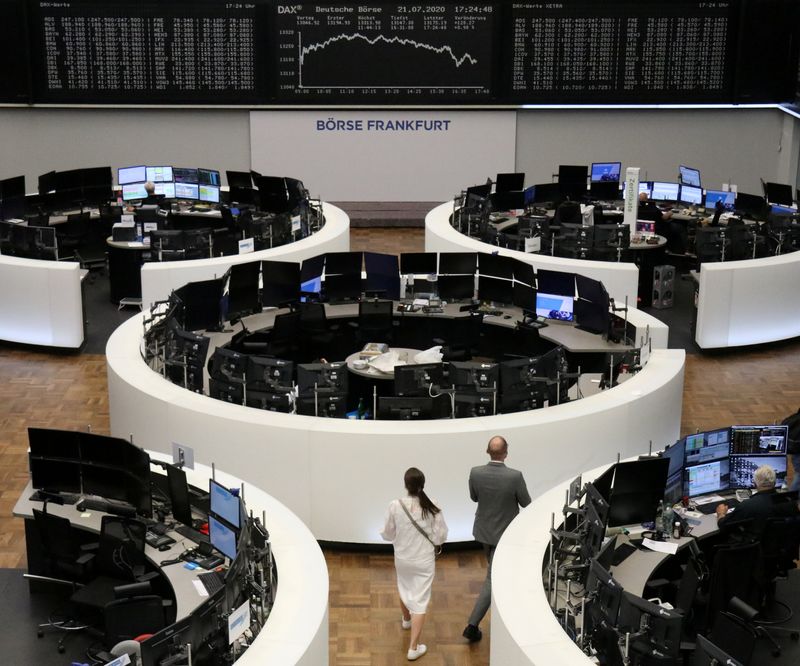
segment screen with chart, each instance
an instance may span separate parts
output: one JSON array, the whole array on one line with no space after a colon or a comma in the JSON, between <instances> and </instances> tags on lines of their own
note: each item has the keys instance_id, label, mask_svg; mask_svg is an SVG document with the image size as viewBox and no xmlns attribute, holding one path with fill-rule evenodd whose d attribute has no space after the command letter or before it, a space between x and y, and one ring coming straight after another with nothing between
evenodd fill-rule
<instances>
[{"instance_id":1,"label":"screen with chart","mask_svg":"<svg viewBox=\"0 0 800 666\"><path fill-rule=\"evenodd\" d=\"M330 4L277 5L277 101L316 102L334 100L344 103L370 100L381 101L394 100L406 103L455 100L488 100L492 91L492 84L495 5L486 3L468 4L401 4L380 2L361 5L344 3Z\"/></svg>"},{"instance_id":2,"label":"screen with chart","mask_svg":"<svg viewBox=\"0 0 800 666\"><path fill-rule=\"evenodd\" d=\"M600 99L617 102L682 98L687 101L718 101L728 97L732 83L733 46L735 41L735 4L731 2L678 1L669 3L637 2L630 0L563 0L559 2L512 2L508 36L510 62L504 64L512 97L529 100L566 101Z\"/></svg>"},{"instance_id":3,"label":"screen with chart","mask_svg":"<svg viewBox=\"0 0 800 666\"><path fill-rule=\"evenodd\" d=\"M37 100L46 102L133 103L173 102L178 103L235 103L257 102L265 96L263 55L266 51L266 6L263 2L231 3L200 0L191 3L174 0L138 3L128 0L111 3L94 0L71 0L67 2L33 1L30 22L34 68L34 89Z\"/></svg>"}]
</instances>

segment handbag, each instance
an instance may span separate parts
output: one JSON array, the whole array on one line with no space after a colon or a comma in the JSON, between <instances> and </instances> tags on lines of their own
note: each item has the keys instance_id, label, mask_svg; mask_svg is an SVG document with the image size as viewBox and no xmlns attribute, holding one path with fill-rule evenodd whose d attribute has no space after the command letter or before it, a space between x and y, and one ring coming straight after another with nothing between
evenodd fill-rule
<instances>
[{"instance_id":1,"label":"handbag","mask_svg":"<svg viewBox=\"0 0 800 666\"><path fill-rule=\"evenodd\" d=\"M408 517L411 522L414 526L431 544L434 548L434 555L437 560L442 553L442 546L440 545L437 546L430 537L425 531L414 519L407 508L401 500L399 500L400 505Z\"/></svg>"}]
</instances>

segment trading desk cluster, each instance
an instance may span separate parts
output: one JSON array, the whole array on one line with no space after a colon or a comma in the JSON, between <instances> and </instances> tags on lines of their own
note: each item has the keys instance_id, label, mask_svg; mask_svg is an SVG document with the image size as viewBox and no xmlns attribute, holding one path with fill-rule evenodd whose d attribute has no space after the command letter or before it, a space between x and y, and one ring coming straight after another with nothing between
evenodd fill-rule
<instances>
[{"instance_id":1,"label":"trading desk cluster","mask_svg":"<svg viewBox=\"0 0 800 666\"><path fill-rule=\"evenodd\" d=\"M267 176L252 172L227 171L228 190L222 190L220 171L206 168L143 165L118 168L118 188L114 187L111 167L86 168L43 174L38 178L38 194L26 194L24 175L0 181L0 253L39 259L58 259L73 255L69 251L98 245L102 249L107 238L124 243L139 241L153 249L152 260L171 260L238 254L240 239L253 238L253 249L259 250L287 243L312 233L322 225L321 212L312 203L304 184L296 178Z\"/></svg>"},{"instance_id":2,"label":"trading desk cluster","mask_svg":"<svg viewBox=\"0 0 800 666\"><path fill-rule=\"evenodd\" d=\"M543 347L537 331L544 326L575 326L605 339L623 334L602 283L576 274L542 270L535 274L532 265L507 257L480 253L414 253L398 255L350 252L324 254L299 263L267 261L233 265L225 277L187 284L152 309L145 324L144 355L151 367L169 380L195 392L204 392L206 363L211 339L200 332L221 331L223 322L242 322L243 329L226 346L216 348L208 365L210 397L269 410L342 418L364 400L373 407L359 406L358 417L371 410L373 417L400 419L478 416L530 409L564 402L571 380L561 348ZM394 370L393 392L386 385L349 387L347 363L326 361L356 354L367 344L396 345L401 334L406 335L404 348L424 349L441 344L444 363L398 365ZM502 327L488 327L515 337L495 346L482 344L484 314L513 319L497 307L509 307L519 320ZM278 308L271 330L248 332L243 319L266 308ZM324 300L331 304L359 304L352 311L352 327L328 322ZM492 356L486 361L469 362L474 354ZM400 303L402 275L405 280L405 299Z\"/></svg>"},{"instance_id":3,"label":"trading desk cluster","mask_svg":"<svg viewBox=\"0 0 800 666\"><path fill-rule=\"evenodd\" d=\"M519 250L574 258L616 261L629 260L630 228L621 224L623 216L619 206L626 194L620 183L621 162L584 165L560 165L554 182L525 186L525 173L498 173L495 180L467 188L456 199L452 224L461 232L495 245ZM639 194L647 194L647 200L664 207L663 211L650 203L641 207L635 236L644 240L658 233L667 238L669 251L696 254L699 262L733 260L791 251L800 248L800 228L797 204L790 185L763 182L763 196L725 190L702 189L700 170L680 165L677 182L645 181L639 183ZM752 222L769 222L761 237ZM743 217L751 223L745 226Z\"/></svg>"},{"instance_id":4,"label":"trading desk cluster","mask_svg":"<svg viewBox=\"0 0 800 666\"><path fill-rule=\"evenodd\" d=\"M141 643L141 666L184 663L216 665L233 663L234 655L243 652L237 638L246 632L248 644L260 631L274 602L276 579L268 534L261 521L250 516L238 489L229 489L210 478L208 490L190 487L182 466L152 461L146 452L126 440L82 432L29 428L29 461L32 487L37 490L30 498L31 502L45 502L43 513L47 517L47 504L74 504L79 511L95 510L118 516L126 535L126 561L143 564L145 544L164 552L183 537L196 545L160 563L160 568L188 563L210 572L199 577L208 594L190 613L176 613L174 591L160 586L161 595L174 597L163 618L153 617L152 637ZM48 575L36 565L43 561L35 539L28 539L30 574ZM90 574L85 586L72 597L77 605L88 596L86 591L98 584ZM229 617L239 617L239 630L232 644L229 638ZM40 530L55 522L70 522L67 518L52 516ZM146 574L116 584L155 579ZM150 471L151 463L161 465L167 475ZM136 612L135 598L129 607L129 624ZM111 574L104 570L97 570L98 581ZM113 602L101 614L112 613ZM38 527L42 515L33 514ZM101 543L112 535L101 533Z\"/></svg>"},{"instance_id":5,"label":"trading desk cluster","mask_svg":"<svg viewBox=\"0 0 800 666\"><path fill-rule=\"evenodd\" d=\"M800 542L800 515L797 510L797 492L778 492L770 496L775 513L760 524L730 521L718 529L714 509L722 499L731 507L748 500L755 470L764 464L773 467L780 487L786 475L787 426L734 426L684 437L657 457L643 456L639 460L617 463L592 482L581 488L581 476L572 481L563 510L564 524L551 531L551 547L543 567L553 609L587 654L599 656L603 664L684 664L684 651L696 650L696 664L749 663L737 653L733 662L723 648L737 642L729 632L755 635L755 628L745 626L752 616L742 616L731 626L728 622L729 599L740 596L739 613L747 610L764 612L771 599L770 584L779 569L795 558ZM645 558L643 554L656 555L661 541L663 552L688 556L674 559ZM621 579L631 583L632 591L623 590ZM626 563L638 560L636 574ZM580 604L569 597L579 589ZM640 597L659 598L656 603Z\"/></svg>"}]
</instances>

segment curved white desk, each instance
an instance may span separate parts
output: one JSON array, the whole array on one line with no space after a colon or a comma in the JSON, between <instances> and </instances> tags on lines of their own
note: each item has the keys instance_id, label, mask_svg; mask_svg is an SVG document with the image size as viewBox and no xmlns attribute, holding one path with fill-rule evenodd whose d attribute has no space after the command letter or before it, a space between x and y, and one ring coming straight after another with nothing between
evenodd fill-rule
<instances>
[{"instance_id":1,"label":"curved white desk","mask_svg":"<svg viewBox=\"0 0 800 666\"><path fill-rule=\"evenodd\" d=\"M623 263L554 257L547 255L533 254L505 248L498 248L463 234L451 225L450 218L454 209L454 202L447 202L432 209L425 217L425 250L429 252L465 251L494 252L521 260L533 265L537 269L574 272L602 282L611 297L615 299L618 305L624 305L626 296L631 307L637 304L639 270L635 264L628 262Z\"/></svg>"},{"instance_id":2,"label":"curved white desk","mask_svg":"<svg viewBox=\"0 0 800 666\"><path fill-rule=\"evenodd\" d=\"M25 344L75 349L80 348L84 341L84 319L81 280L84 273L77 262L63 262L22 258L0 255L0 283L3 287L0 291L0 340Z\"/></svg>"},{"instance_id":3,"label":"curved white desk","mask_svg":"<svg viewBox=\"0 0 800 666\"><path fill-rule=\"evenodd\" d=\"M699 284L695 340L702 349L733 347L771 342L800 336L800 291L796 288L800 281L800 251L779 256L721 263L703 263L698 276Z\"/></svg>"},{"instance_id":4,"label":"curved white desk","mask_svg":"<svg viewBox=\"0 0 800 666\"><path fill-rule=\"evenodd\" d=\"M107 350L111 431L115 436L130 437L147 448L167 452L174 441L194 448L198 459L214 460L248 482L265 489L299 516L319 540L349 543L378 543L387 503L403 493L402 478L407 467L417 466L425 472L430 493L438 498L448 519L451 541L470 541L474 507L468 496L467 481L470 467L486 462L485 445L492 435L502 433L511 442L509 464L524 471L533 497L563 478L614 458L619 451L624 457L645 450L649 439L658 447L676 440L679 433L685 353L679 350L654 350L646 367L637 375L616 388L571 403L534 411L468 419L401 422L330 419L268 412L215 400L180 388L154 373L138 355L142 332L142 314L121 325L109 339Z\"/></svg>"},{"instance_id":5,"label":"curved white desk","mask_svg":"<svg viewBox=\"0 0 800 666\"><path fill-rule=\"evenodd\" d=\"M344 211L328 203L322 203L325 223L321 229L310 236L291 243L247 254L204 259L163 262L148 262L141 268L142 302L145 308L160 300L165 300L171 292L189 282L210 279L221 276L234 264L265 260L292 261L298 262L311 257L329 252L348 252L350 247L349 234L349 218Z\"/></svg>"}]
</instances>

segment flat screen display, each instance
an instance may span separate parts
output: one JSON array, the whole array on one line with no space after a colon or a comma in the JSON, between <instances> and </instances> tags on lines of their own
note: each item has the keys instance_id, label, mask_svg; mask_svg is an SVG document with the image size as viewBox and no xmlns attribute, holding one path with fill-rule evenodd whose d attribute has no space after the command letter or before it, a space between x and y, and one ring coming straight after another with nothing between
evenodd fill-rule
<instances>
[{"instance_id":1,"label":"flat screen display","mask_svg":"<svg viewBox=\"0 0 800 666\"><path fill-rule=\"evenodd\" d=\"M148 196L142 181L138 183L135 183L122 185L122 197L124 201L127 201L143 199Z\"/></svg>"},{"instance_id":2,"label":"flat screen display","mask_svg":"<svg viewBox=\"0 0 800 666\"><path fill-rule=\"evenodd\" d=\"M198 170L195 168L189 168L175 167L173 170L173 176L176 183L198 183Z\"/></svg>"},{"instance_id":3,"label":"flat screen display","mask_svg":"<svg viewBox=\"0 0 800 666\"><path fill-rule=\"evenodd\" d=\"M536 316L563 321L573 321L574 298L571 296L544 293L540 291L536 295Z\"/></svg>"},{"instance_id":4,"label":"flat screen display","mask_svg":"<svg viewBox=\"0 0 800 666\"><path fill-rule=\"evenodd\" d=\"M146 177L147 181L155 183L169 182L173 181L173 174L172 166L146 166Z\"/></svg>"},{"instance_id":5,"label":"flat screen display","mask_svg":"<svg viewBox=\"0 0 800 666\"><path fill-rule=\"evenodd\" d=\"M730 484L730 475L729 458L723 459L687 468L685 486L686 494L690 497L727 490Z\"/></svg>"},{"instance_id":6,"label":"flat screen display","mask_svg":"<svg viewBox=\"0 0 800 666\"><path fill-rule=\"evenodd\" d=\"M619 182L621 169L621 162L612 162L608 163L592 163L591 168L591 182Z\"/></svg>"},{"instance_id":7,"label":"flat screen display","mask_svg":"<svg viewBox=\"0 0 800 666\"><path fill-rule=\"evenodd\" d=\"M787 456L731 456L730 461L730 488L755 488L754 474L756 470L763 465L772 467L776 475L776 487L780 487L785 480L787 472Z\"/></svg>"},{"instance_id":8,"label":"flat screen display","mask_svg":"<svg viewBox=\"0 0 800 666\"><path fill-rule=\"evenodd\" d=\"M131 183L144 183L147 179L146 167L144 165L140 166L134 166L119 168L118 171L118 184L123 185Z\"/></svg>"},{"instance_id":9,"label":"flat screen display","mask_svg":"<svg viewBox=\"0 0 800 666\"><path fill-rule=\"evenodd\" d=\"M220 199L220 188L215 186L199 184L198 189L198 199L203 202L215 203L219 203Z\"/></svg>"},{"instance_id":10,"label":"flat screen display","mask_svg":"<svg viewBox=\"0 0 800 666\"><path fill-rule=\"evenodd\" d=\"M218 187L221 185L220 175L219 171L210 169L198 168L197 173L198 183L202 185L208 185Z\"/></svg>"},{"instance_id":11,"label":"flat screen display","mask_svg":"<svg viewBox=\"0 0 800 666\"><path fill-rule=\"evenodd\" d=\"M237 532L218 520L210 514L208 518L209 528L209 536L211 545L226 557L232 560L235 559L237 551L236 542Z\"/></svg>"},{"instance_id":12,"label":"flat screen display","mask_svg":"<svg viewBox=\"0 0 800 666\"><path fill-rule=\"evenodd\" d=\"M214 480L210 480L210 485L209 489L210 497L210 511L220 518L226 521L235 528L239 527L240 508L239 498L223 486Z\"/></svg>"},{"instance_id":13,"label":"flat screen display","mask_svg":"<svg viewBox=\"0 0 800 666\"><path fill-rule=\"evenodd\" d=\"M735 193L730 191L714 190L706 190L705 197L705 208L714 208L718 200L721 201L725 210L730 211L734 211L735 201Z\"/></svg>"},{"instance_id":14,"label":"flat screen display","mask_svg":"<svg viewBox=\"0 0 800 666\"><path fill-rule=\"evenodd\" d=\"M679 172L680 182L683 184L696 187L701 187L700 170L681 165L679 168Z\"/></svg>"},{"instance_id":15,"label":"flat screen display","mask_svg":"<svg viewBox=\"0 0 800 666\"><path fill-rule=\"evenodd\" d=\"M187 200L197 200L199 197L199 186L195 183L189 183L175 182L175 198Z\"/></svg>"},{"instance_id":16,"label":"flat screen display","mask_svg":"<svg viewBox=\"0 0 800 666\"><path fill-rule=\"evenodd\" d=\"M654 201L678 201L679 197L679 184L667 182L653 181L650 196Z\"/></svg>"},{"instance_id":17,"label":"flat screen display","mask_svg":"<svg viewBox=\"0 0 800 666\"><path fill-rule=\"evenodd\" d=\"M160 195L167 199L173 199L176 197L175 190L175 183L171 182L161 182L159 183L154 183L155 187L155 194Z\"/></svg>"},{"instance_id":18,"label":"flat screen display","mask_svg":"<svg viewBox=\"0 0 800 666\"><path fill-rule=\"evenodd\" d=\"M680 185L679 200L680 202L692 205L701 205L703 201L703 193L702 188L688 185Z\"/></svg>"}]
</instances>

